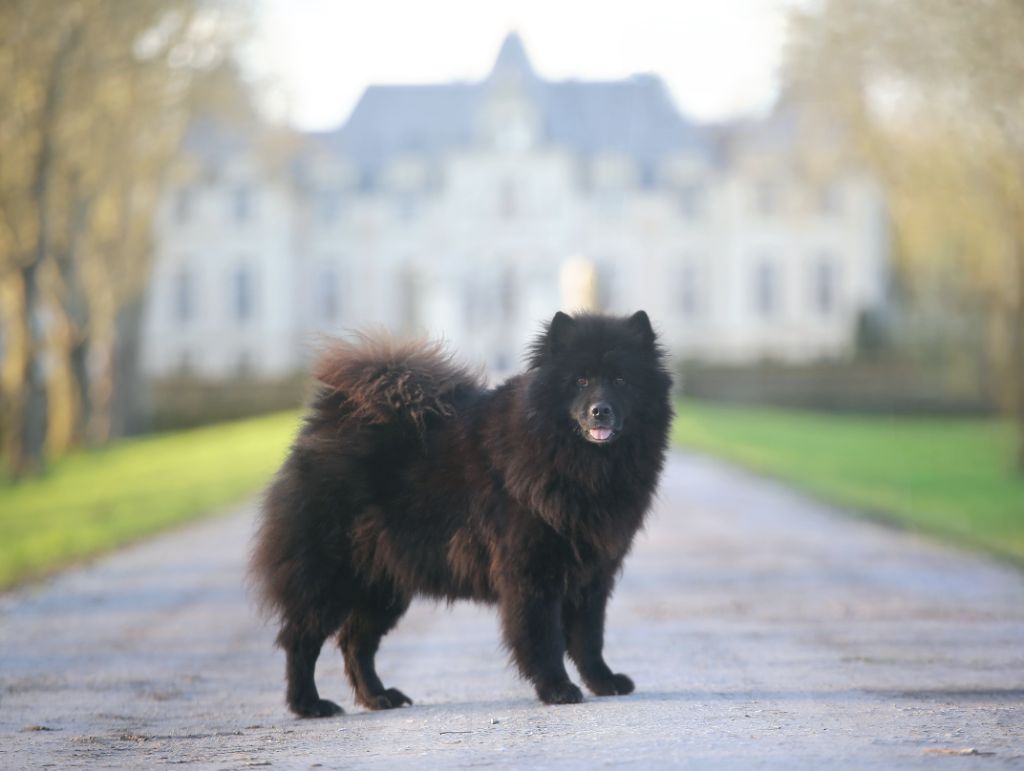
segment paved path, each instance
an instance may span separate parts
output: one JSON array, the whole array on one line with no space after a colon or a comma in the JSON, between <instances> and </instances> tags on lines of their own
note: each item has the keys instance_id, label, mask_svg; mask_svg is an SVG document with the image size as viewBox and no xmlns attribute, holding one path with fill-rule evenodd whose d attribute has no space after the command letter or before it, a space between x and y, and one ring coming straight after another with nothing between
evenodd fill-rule
<instances>
[{"instance_id":1,"label":"paved path","mask_svg":"<svg viewBox=\"0 0 1024 771\"><path fill-rule=\"evenodd\" d=\"M417 700L413 708L370 714L354 707L335 652L327 649L318 674L322 693L341 702L350 714L326 721L294 721L282 705L282 655L271 646L273 631L257 622L240 583L253 519L249 510L154 540L40 586L0 598L0 768L144 768L186 763L208 768L593 767L620 765L646 767L831 769L843 767L957 769L1024 768L1024 574L871 523L847 517L765 481L695 456L673 456L651 524L629 560L609 618L608 659L638 683L635 695L559 707L541 706L505 663L492 610L470 606L415 605L378 656L383 678Z\"/></svg>"}]
</instances>

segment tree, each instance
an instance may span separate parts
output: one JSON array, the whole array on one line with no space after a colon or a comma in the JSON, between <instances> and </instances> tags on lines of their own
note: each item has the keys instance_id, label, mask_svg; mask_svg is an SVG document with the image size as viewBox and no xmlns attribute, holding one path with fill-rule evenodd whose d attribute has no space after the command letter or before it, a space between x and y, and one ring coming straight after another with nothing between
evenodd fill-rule
<instances>
[{"instance_id":1,"label":"tree","mask_svg":"<svg viewBox=\"0 0 1024 771\"><path fill-rule=\"evenodd\" d=\"M136 308L148 274L151 226L162 179L187 125L196 89L229 55L243 28L216 3L199 0L64 0L26 0L0 5L0 130L4 155L0 170L0 294L6 301L0 320L3 348L2 448L15 475L43 468L49 435L51 445L107 435L120 330L131 329L122 317ZM54 431L53 416L61 416L68 427L62 434Z\"/></svg>"},{"instance_id":2,"label":"tree","mask_svg":"<svg viewBox=\"0 0 1024 771\"><path fill-rule=\"evenodd\" d=\"M1024 87L1024 6L1017 0L985 0L966 4L951 0L826 0L818 9L795 15L785 73L792 89L838 113L855 132L864 157L875 167L885 185L900 255L909 273L923 285L934 284L936 277L955 288L961 302L978 309L987 318L988 346L994 371L998 372L998 396L1018 423L1018 468L1024 474Z\"/></svg>"}]
</instances>

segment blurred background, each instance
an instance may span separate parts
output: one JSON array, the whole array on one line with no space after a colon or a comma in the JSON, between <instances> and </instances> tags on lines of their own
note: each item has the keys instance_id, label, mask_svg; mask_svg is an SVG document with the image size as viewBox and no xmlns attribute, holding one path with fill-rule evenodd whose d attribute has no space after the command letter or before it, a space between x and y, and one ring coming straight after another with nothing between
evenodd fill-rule
<instances>
[{"instance_id":1,"label":"blurred background","mask_svg":"<svg viewBox=\"0 0 1024 771\"><path fill-rule=\"evenodd\" d=\"M555 310L649 311L671 356L681 398L676 441L778 475L818 495L1024 560L1024 8L1015 0L965 4L949 0L727 0L723 2L539 3L157 0L6 0L0 9L0 430L4 475L0 493L1 586L258 490L281 459L307 386L306 370L321 338L376 326L404 336L444 336L460 356L499 378L519 369L524 346Z\"/></svg>"}]
</instances>

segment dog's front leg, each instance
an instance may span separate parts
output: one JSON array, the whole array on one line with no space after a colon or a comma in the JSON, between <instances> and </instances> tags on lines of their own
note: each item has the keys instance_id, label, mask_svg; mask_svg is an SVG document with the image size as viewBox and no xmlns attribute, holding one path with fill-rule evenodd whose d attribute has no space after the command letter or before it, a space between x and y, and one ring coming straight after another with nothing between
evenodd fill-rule
<instances>
[{"instance_id":1,"label":"dog's front leg","mask_svg":"<svg viewBox=\"0 0 1024 771\"><path fill-rule=\"evenodd\" d=\"M538 697L547 704L567 704L582 702L582 692L569 678L564 665L564 635L561 622L563 599L560 592L537 585L525 576L521 576L506 587L500 598L501 613L505 641L521 673L534 684Z\"/></svg>"},{"instance_id":2,"label":"dog's front leg","mask_svg":"<svg viewBox=\"0 0 1024 771\"><path fill-rule=\"evenodd\" d=\"M597 696L629 694L635 689L631 679L624 674L612 672L603 658L603 645L606 605L612 589L611 575L599 577L591 584L582 588L576 597L565 600L563 616L568 652L575 663L585 684Z\"/></svg>"}]
</instances>

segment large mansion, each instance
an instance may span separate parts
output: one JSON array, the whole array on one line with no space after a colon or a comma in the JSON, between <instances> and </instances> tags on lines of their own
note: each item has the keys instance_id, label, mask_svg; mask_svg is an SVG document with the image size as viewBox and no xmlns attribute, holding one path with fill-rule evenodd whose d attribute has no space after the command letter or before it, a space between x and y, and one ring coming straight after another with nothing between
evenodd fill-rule
<instances>
[{"instance_id":1,"label":"large mansion","mask_svg":"<svg viewBox=\"0 0 1024 771\"><path fill-rule=\"evenodd\" d=\"M845 355L853 344L858 315L883 300L887 259L886 217L880 193L871 179L846 164L819 158L810 112L786 100L765 120L712 127L696 126L679 113L658 77L647 75L611 82L547 81L535 74L517 35L507 37L490 75L481 82L369 87L344 125L332 132L304 135L274 156L216 124L196 124L183 147L181 165L166 193L156 222L156 260L148 300L143 349L146 372L157 377L185 371L212 378L243 372L270 377L302 369L321 335L375 327L405 335L426 334L446 337L462 358L499 372L517 368L527 341L558 308L573 303L566 274L588 270L595 279L593 305L614 312L648 311L672 353L721 361L798 360Z\"/></svg>"}]
</instances>

